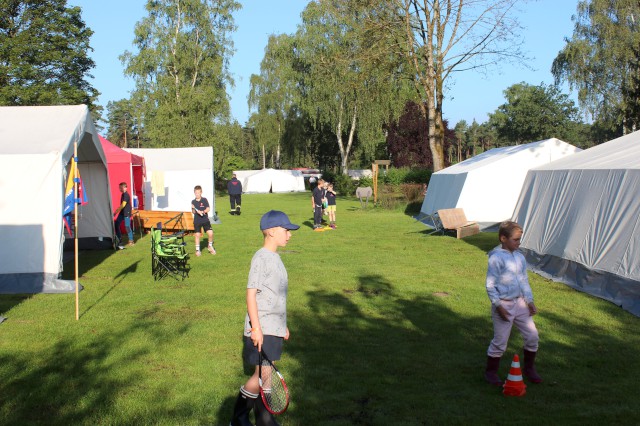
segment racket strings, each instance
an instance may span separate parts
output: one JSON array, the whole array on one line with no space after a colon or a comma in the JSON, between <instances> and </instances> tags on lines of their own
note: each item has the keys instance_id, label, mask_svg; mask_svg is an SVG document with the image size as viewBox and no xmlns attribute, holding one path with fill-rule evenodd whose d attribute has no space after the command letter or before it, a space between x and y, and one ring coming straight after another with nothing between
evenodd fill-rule
<instances>
[{"instance_id":1,"label":"racket strings","mask_svg":"<svg viewBox=\"0 0 640 426\"><path fill-rule=\"evenodd\" d=\"M264 396L265 402L273 412L280 412L286 409L288 403L287 392L285 385L275 370L269 366L262 366L262 389Z\"/></svg>"}]
</instances>

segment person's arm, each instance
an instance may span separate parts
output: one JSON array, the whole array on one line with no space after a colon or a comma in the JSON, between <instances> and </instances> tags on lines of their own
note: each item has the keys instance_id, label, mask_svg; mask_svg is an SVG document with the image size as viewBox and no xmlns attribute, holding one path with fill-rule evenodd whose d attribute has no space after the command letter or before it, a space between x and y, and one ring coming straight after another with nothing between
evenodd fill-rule
<instances>
[{"instance_id":1,"label":"person's arm","mask_svg":"<svg viewBox=\"0 0 640 426\"><path fill-rule=\"evenodd\" d=\"M508 321L508 313L504 307L502 306L499 294L496 288L496 285L499 280L500 272L500 259L496 256L491 256L489 257L486 281L486 290L492 304L495 308L498 314L504 321Z\"/></svg>"},{"instance_id":2,"label":"person's arm","mask_svg":"<svg viewBox=\"0 0 640 426\"><path fill-rule=\"evenodd\" d=\"M257 288L248 288L246 298L247 307L247 311L249 316L251 328L249 331L251 332L251 339L253 343L258 349L260 352L264 338L259 320L258 312L257 299L256 300L257 292Z\"/></svg>"},{"instance_id":3,"label":"person's arm","mask_svg":"<svg viewBox=\"0 0 640 426\"><path fill-rule=\"evenodd\" d=\"M126 205L127 204L126 201L122 201L120 206L115 210L114 215L116 215L120 213L120 211L122 211Z\"/></svg>"},{"instance_id":4,"label":"person's arm","mask_svg":"<svg viewBox=\"0 0 640 426\"><path fill-rule=\"evenodd\" d=\"M528 306L529 311L531 316L537 314L537 308L534 303L532 291L529 283L527 271L526 266L526 261L523 256L518 256L520 265L520 270L519 272L520 276L518 281L521 286L521 291L523 295Z\"/></svg>"}]
</instances>

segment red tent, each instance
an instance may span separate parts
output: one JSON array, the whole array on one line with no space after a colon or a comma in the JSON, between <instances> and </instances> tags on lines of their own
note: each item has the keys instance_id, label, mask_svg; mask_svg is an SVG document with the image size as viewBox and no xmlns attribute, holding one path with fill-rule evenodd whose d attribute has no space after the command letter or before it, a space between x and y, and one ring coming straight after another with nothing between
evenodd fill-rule
<instances>
[{"instance_id":1,"label":"red tent","mask_svg":"<svg viewBox=\"0 0 640 426\"><path fill-rule=\"evenodd\" d=\"M137 209L144 210L143 186L145 173L143 157L132 154L120 148L101 136L99 136L100 141L107 160L108 172L111 191L112 204L114 209L120 205L120 198L119 183L126 182L135 207L135 200L134 196L136 196L138 201Z\"/></svg>"}]
</instances>

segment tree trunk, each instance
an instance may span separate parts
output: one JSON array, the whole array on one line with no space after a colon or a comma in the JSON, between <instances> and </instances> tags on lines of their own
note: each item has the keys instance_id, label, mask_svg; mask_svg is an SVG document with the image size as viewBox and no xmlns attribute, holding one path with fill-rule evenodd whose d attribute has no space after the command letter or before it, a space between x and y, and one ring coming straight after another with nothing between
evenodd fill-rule
<instances>
[{"instance_id":1,"label":"tree trunk","mask_svg":"<svg viewBox=\"0 0 640 426\"><path fill-rule=\"evenodd\" d=\"M336 133L337 142L338 144L341 157L341 171L344 175L348 173L348 158L353 142L356 128L357 118L357 105L354 106L348 140L346 148L343 143L342 136L343 101L342 103L341 101L339 109Z\"/></svg>"}]
</instances>

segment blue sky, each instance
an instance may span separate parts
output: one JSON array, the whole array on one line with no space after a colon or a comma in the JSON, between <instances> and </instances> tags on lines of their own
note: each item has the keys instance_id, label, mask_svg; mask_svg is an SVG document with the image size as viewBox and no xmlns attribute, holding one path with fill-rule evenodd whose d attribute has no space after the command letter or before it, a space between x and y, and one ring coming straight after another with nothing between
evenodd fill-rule
<instances>
[{"instance_id":1,"label":"blue sky","mask_svg":"<svg viewBox=\"0 0 640 426\"><path fill-rule=\"evenodd\" d=\"M573 29L571 18L575 13L578 0L533 0L520 6L519 18L524 28L523 33L525 54L533 59L529 62L530 69L503 64L485 74L473 71L458 73L449 85L443 112L451 127L460 120L484 122L497 107L504 102L503 91L511 85L522 81L536 85L542 83L551 84L553 80L550 70L553 59L564 45L564 39L571 36ZM83 20L94 32L90 43L94 51L90 54L96 64L91 83L101 93L99 104L105 107L108 102L126 98L133 87L133 81L123 75L123 67L118 58L126 50L133 50L132 42L134 26L146 13L144 7L146 0L68 0L69 5L82 7ZM240 0L243 8L234 15L238 29L233 36L236 52L230 60L230 70L235 80L235 88L230 90L232 116L243 125L249 117L247 99L251 73L257 75L269 34L294 33L300 21L300 14L308 2L303 0Z\"/></svg>"}]
</instances>

